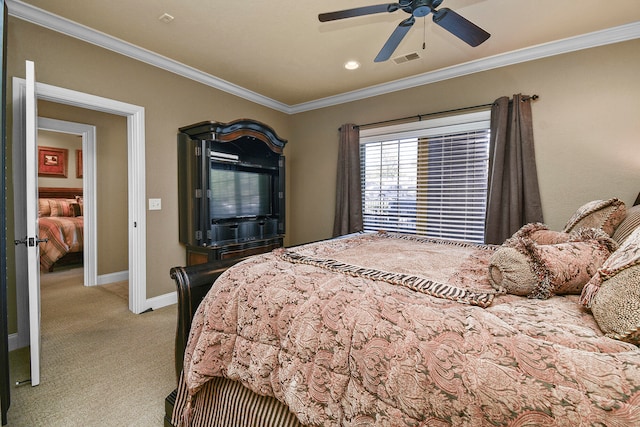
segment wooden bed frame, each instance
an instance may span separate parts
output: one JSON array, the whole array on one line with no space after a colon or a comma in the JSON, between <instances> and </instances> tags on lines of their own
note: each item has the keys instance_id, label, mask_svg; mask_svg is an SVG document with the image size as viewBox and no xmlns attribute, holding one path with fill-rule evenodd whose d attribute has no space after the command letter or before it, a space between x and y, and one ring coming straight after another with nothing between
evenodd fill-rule
<instances>
[{"instance_id":1,"label":"wooden bed frame","mask_svg":"<svg viewBox=\"0 0 640 427\"><path fill-rule=\"evenodd\" d=\"M192 319L200 303L211 288L215 280L227 269L243 259L232 259L216 261L185 267L174 267L170 269L170 276L175 282L177 289L177 326L175 340L175 362L176 384L179 380L183 365L184 354L191 325ZM165 427L173 427L171 419L177 394L177 389L171 392L165 399L165 414L164 423Z\"/></svg>"},{"instance_id":2,"label":"wooden bed frame","mask_svg":"<svg viewBox=\"0 0 640 427\"><path fill-rule=\"evenodd\" d=\"M51 198L74 199L78 196L83 196L83 188L48 187L38 187L38 198ZM73 252L75 253L70 253L64 256L47 270L52 273L55 267L66 265L77 265L83 263L83 252Z\"/></svg>"},{"instance_id":3,"label":"wooden bed frame","mask_svg":"<svg viewBox=\"0 0 640 427\"><path fill-rule=\"evenodd\" d=\"M83 196L83 188L72 188L50 187L38 187L39 198L62 198L75 199L76 196Z\"/></svg>"}]
</instances>

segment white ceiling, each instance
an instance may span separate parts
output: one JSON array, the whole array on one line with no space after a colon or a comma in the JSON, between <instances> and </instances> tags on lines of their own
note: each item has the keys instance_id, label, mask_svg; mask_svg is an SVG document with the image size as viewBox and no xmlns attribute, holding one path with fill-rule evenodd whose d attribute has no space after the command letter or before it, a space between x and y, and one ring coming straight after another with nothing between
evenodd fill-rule
<instances>
[{"instance_id":1,"label":"white ceiling","mask_svg":"<svg viewBox=\"0 0 640 427\"><path fill-rule=\"evenodd\" d=\"M450 8L490 33L491 37L479 47L472 48L432 22L431 17L419 18L389 61L374 64L373 59L399 22L409 16L401 11L320 23L317 17L320 13L382 3L374 0L255 0L249 1L181 0L6 0L11 15L129 54L151 63L170 64L168 68L246 97L288 112L293 112L338 102L346 96L364 97L477 71L600 44L640 37L640 0L445 0L441 6ZM392 58L416 52L421 59L398 64ZM358 70L348 72L342 66L349 59L362 63ZM175 18L166 24L158 18L166 12Z\"/></svg>"}]
</instances>

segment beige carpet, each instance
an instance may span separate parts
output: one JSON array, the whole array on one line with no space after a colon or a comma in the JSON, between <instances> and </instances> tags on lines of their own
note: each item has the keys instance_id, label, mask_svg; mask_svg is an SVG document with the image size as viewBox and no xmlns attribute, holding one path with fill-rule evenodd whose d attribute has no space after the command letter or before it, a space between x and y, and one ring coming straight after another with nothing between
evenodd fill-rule
<instances>
[{"instance_id":1,"label":"beige carpet","mask_svg":"<svg viewBox=\"0 0 640 427\"><path fill-rule=\"evenodd\" d=\"M176 319L176 305L136 316L127 309L127 282L95 287L84 287L81 267L41 275L42 327L41 384L33 388L30 384L15 387L15 382L29 378L29 348L13 351L10 355L12 389L8 421L10 426L163 426L164 399L175 387L173 354Z\"/></svg>"}]
</instances>

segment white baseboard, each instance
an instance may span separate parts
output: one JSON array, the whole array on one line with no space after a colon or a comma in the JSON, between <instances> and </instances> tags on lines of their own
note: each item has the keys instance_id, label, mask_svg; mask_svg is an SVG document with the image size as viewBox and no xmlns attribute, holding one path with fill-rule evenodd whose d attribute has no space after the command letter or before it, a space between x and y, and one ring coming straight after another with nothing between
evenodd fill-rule
<instances>
[{"instance_id":1,"label":"white baseboard","mask_svg":"<svg viewBox=\"0 0 640 427\"><path fill-rule=\"evenodd\" d=\"M121 281L125 281L129 279L129 271L122 271L120 272L116 272L97 276L96 281L96 285L101 285L119 282Z\"/></svg>"},{"instance_id":2,"label":"white baseboard","mask_svg":"<svg viewBox=\"0 0 640 427\"><path fill-rule=\"evenodd\" d=\"M19 346L19 338L18 333L8 334L8 347L9 351L12 351L22 347Z\"/></svg>"},{"instance_id":3,"label":"white baseboard","mask_svg":"<svg viewBox=\"0 0 640 427\"><path fill-rule=\"evenodd\" d=\"M177 302L177 292L172 292L166 294L151 298L146 300L146 306L155 310L164 307L178 303Z\"/></svg>"}]
</instances>

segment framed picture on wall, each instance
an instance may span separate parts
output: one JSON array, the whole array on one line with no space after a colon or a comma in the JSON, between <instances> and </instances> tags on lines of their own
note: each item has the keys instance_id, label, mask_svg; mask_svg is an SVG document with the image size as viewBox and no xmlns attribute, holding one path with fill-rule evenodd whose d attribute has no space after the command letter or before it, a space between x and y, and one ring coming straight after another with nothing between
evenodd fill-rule
<instances>
[{"instance_id":1,"label":"framed picture on wall","mask_svg":"<svg viewBox=\"0 0 640 427\"><path fill-rule=\"evenodd\" d=\"M67 177L68 149L61 148L38 146L38 176L45 177Z\"/></svg>"},{"instance_id":2,"label":"framed picture on wall","mask_svg":"<svg viewBox=\"0 0 640 427\"><path fill-rule=\"evenodd\" d=\"M82 178L83 176L83 163L82 150L76 150L76 178Z\"/></svg>"}]
</instances>

